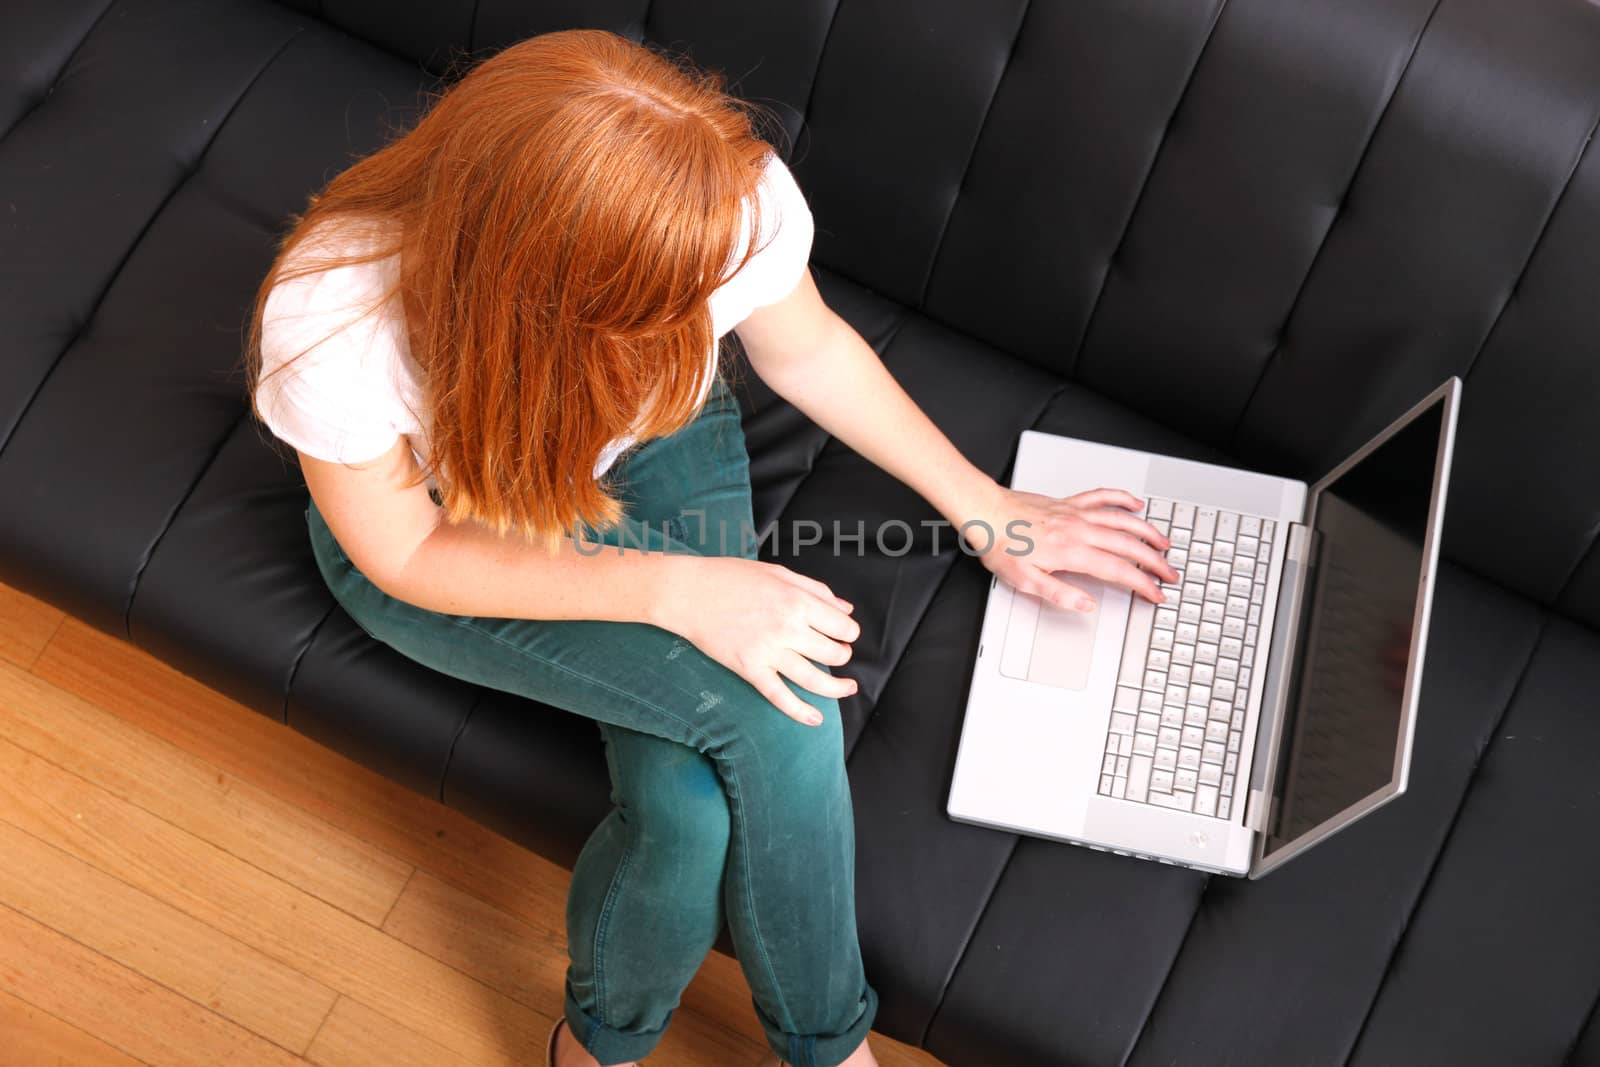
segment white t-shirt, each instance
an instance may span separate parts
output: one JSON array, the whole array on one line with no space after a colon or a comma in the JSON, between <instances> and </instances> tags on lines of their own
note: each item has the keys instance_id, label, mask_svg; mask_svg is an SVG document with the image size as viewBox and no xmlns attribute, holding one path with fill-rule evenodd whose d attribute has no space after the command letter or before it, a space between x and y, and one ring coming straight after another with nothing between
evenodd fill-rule
<instances>
[{"instance_id":1,"label":"white t-shirt","mask_svg":"<svg viewBox=\"0 0 1600 1067\"><path fill-rule=\"evenodd\" d=\"M360 315L397 281L398 254L382 260L330 269L281 282L270 291L263 313L261 340L263 381L257 399L264 421L273 434L308 455L334 462L359 463L384 455L403 434L421 466L428 461L427 422L419 366L412 360L398 297L367 316ZM811 212L790 171L776 154L770 154L759 187L762 249L734 276L709 297L715 338L720 339L757 309L783 300L800 283L809 260L814 232ZM290 258L296 263L299 253L363 250L361 238L328 230L313 233ZM601 476L633 441L626 437L610 443L600 458L593 475ZM735 258L741 257L748 244L750 224L748 212ZM290 368L266 378L268 373L309 348ZM714 343L707 357L714 371L718 349ZM427 487L436 489L436 478L428 477Z\"/></svg>"}]
</instances>

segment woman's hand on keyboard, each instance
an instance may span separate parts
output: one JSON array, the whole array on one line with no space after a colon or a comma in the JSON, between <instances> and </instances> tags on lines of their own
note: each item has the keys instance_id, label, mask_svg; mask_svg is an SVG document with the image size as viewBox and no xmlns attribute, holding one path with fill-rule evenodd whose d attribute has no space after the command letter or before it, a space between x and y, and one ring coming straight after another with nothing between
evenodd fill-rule
<instances>
[{"instance_id":1,"label":"woman's hand on keyboard","mask_svg":"<svg viewBox=\"0 0 1600 1067\"><path fill-rule=\"evenodd\" d=\"M1096 603L1090 594L1053 573L1064 571L1091 576L1126 588L1157 604L1166 600L1155 579L1176 583L1180 577L1163 558L1171 541L1138 515L1145 503L1124 490L1099 488L1061 499L997 486L998 494L983 510L987 513L963 524L962 534L973 551L979 553L986 567L1013 587L1068 610L1092 611Z\"/></svg>"}]
</instances>

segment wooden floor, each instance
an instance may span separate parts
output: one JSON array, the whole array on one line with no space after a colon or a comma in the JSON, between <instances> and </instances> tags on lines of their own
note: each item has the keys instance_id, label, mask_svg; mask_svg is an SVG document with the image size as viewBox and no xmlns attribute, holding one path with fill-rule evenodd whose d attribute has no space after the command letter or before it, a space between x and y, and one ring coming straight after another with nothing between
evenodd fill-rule
<instances>
[{"instance_id":1,"label":"wooden floor","mask_svg":"<svg viewBox=\"0 0 1600 1067\"><path fill-rule=\"evenodd\" d=\"M543 1067L542 1041L558 1011L565 967L564 902L569 873L436 802L426 799L209 690L126 643L0 585L0 1061L7 1067L208 1067L313 1063L327 1067ZM689 990L650 1066L753 1065L766 1050L737 962L714 951ZM875 1034L871 1042L883 1067L938 1064L930 1056Z\"/></svg>"}]
</instances>

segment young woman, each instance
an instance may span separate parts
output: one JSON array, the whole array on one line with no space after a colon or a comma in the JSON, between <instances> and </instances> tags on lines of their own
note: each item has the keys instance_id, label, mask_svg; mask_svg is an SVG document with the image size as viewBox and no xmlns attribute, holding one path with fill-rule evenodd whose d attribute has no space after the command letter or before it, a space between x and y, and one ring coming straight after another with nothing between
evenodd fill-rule
<instances>
[{"instance_id":1,"label":"young woman","mask_svg":"<svg viewBox=\"0 0 1600 1067\"><path fill-rule=\"evenodd\" d=\"M857 687L829 670L846 664L860 629L849 604L821 582L755 558L748 465L736 406L717 372L717 339L736 329L756 374L823 428L920 493L979 549L1014 521L1026 522L1031 553L985 552L984 563L1011 584L1071 610L1093 602L1052 571L1085 572L1161 601L1167 540L1135 515L1143 503L1109 488L1062 500L1007 491L967 462L896 384L869 346L822 302L808 272L813 220L796 182L718 81L606 32L572 31L531 38L474 67L405 135L337 176L298 219L259 291L248 350L253 412L298 454L311 499L305 512L316 561L337 602L374 638L443 673L537 699L599 723L617 805L583 848L572 876L567 914L570 966L549 1055L560 1066L630 1063L653 1048L725 920L772 1050L795 1067L875 1064L866 1042L878 1001L863 972L855 925L853 821L837 700Z\"/></svg>"}]
</instances>

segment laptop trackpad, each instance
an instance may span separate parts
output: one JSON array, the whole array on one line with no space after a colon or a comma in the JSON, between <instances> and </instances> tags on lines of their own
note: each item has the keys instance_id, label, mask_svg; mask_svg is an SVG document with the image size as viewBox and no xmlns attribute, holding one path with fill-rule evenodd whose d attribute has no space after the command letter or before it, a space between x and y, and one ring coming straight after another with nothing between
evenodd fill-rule
<instances>
[{"instance_id":1,"label":"laptop trackpad","mask_svg":"<svg viewBox=\"0 0 1600 1067\"><path fill-rule=\"evenodd\" d=\"M1063 577L1094 597L1097 604L1091 612L1081 612L1058 608L1032 595L1015 592L1001 655L1000 673L1005 676L1069 689L1083 690L1088 682L1104 590L1102 582L1086 576L1063 573Z\"/></svg>"}]
</instances>

